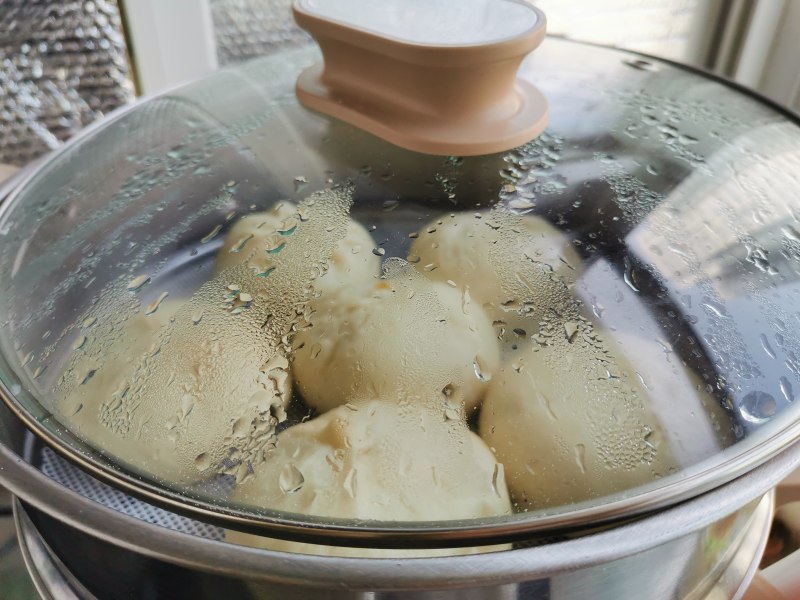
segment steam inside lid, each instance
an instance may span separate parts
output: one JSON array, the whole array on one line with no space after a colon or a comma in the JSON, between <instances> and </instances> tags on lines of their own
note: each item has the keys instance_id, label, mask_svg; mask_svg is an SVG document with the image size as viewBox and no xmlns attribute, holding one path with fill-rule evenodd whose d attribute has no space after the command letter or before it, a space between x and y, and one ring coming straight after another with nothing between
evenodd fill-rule
<instances>
[{"instance_id":1,"label":"steam inside lid","mask_svg":"<svg viewBox=\"0 0 800 600\"><path fill-rule=\"evenodd\" d=\"M490 43L515 37L532 28L537 22L537 14L527 5L510 0L301 0L301 8L318 16L407 42L431 45L462 45Z\"/></svg>"}]
</instances>

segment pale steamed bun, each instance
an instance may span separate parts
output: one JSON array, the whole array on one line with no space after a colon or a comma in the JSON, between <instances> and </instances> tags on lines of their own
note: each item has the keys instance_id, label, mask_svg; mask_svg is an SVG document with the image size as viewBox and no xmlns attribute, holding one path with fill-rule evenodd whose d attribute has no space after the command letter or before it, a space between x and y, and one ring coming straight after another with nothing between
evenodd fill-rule
<instances>
[{"instance_id":1,"label":"pale steamed bun","mask_svg":"<svg viewBox=\"0 0 800 600\"><path fill-rule=\"evenodd\" d=\"M441 217L421 229L410 250L409 257L426 276L439 281L454 281L459 287L468 286L474 300L483 305L492 320L505 323L507 328L531 328L550 308L564 283L573 281L581 264L580 258L565 236L546 221L538 217L491 211L477 216L473 213L457 213Z\"/></svg>"},{"instance_id":2,"label":"pale steamed bun","mask_svg":"<svg viewBox=\"0 0 800 600\"><path fill-rule=\"evenodd\" d=\"M279 435L276 447L252 477L235 486L231 498L240 503L293 513L343 519L406 521L453 520L510 515L511 507L502 467L479 437L470 431L461 419L447 420L441 402L397 402L393 398L389 401L365 401L356 406L341 406L309 421L289 428ZM474 553L478 549L451 549L430 551L366 550L312 545L228 532L227 539L232 542L286 551L338 555L385 557L415 555L424 556Z\"/></svg>"},{"instance_id":3,"label":"pale steamed bun","mask_svg":"<svg viewBox=\"0 0 800 600\"><path fill-rule=\"evenodd\" d=\"M432 397L442 393L463 404L468 412L476 408L494 369L499 365L499 349L491 323L479 305L471 301L467 290L424 279L405 261L389 260L386 278L351 286L337 294L321 297L313 303L308 327L300 330L295 337L293 369L299 390L309 405L323 412L360 397L375 397L400 400L410 396Z\"/></svg>"},{"instance_id":4,"label":"pale steamed bun","mask_svg":"<svg viewBox=\"0 0 800 600\"><path fill-rule=\"evenodd\" d=\"M492 381L481 411L479 422L480 435L504 465L510 492L516 506L533 509L563 505L598 497L646 483L667 472L672 460L670 451L663 439L658 422L646 407L647 395L629 364L607 352L600 338L582 321L575 339L567 347L530 345L522 348L517 356L506 364Z\"/></svg>"},{"instance_id":5,"label":"pale steamed bun","mask_svg":"<svg viewBox=\"0 0 800 600\"><path fill-rule=\"evenodd\" d=\"M300 216L297 211L297 206L287 201L281 201L269 211L247 215L238 221L227 234L218 254L215 269L216 273L245 262L258 272L267 272L273 264L269 251L284 241L299 222ZM323 273L313 281L314 289L323 293L329 293L354 281L371 280L380 274L380 258L372 252L375 242L365 228L355 221L349 219L344 239L338 241Z\"/></svg>"},{"instance_id":6,"label":"pale steamed bun","mask_svg":"<svg viewBox=\"0 0 800 600\"><path fill-rule=\"evenodd\" d=\"M167 299L152 314L139 312L126 319L118 336L125 343L112 345L100 360L88 357L63 376L85 380L58 404L65 420L80 437L134 468L171 483L187 484L207 477L218 465L223 455L214 456L214 451L221 452L225 438L228 448L246 445L251 427L274 427L291 398L291 382L286 358L276 355L259 369L251 371L243 368L237 377L251 393L238 399L222 419L208 416L216 412L216 407L200 405L190 393L178 394L179 401L149 404L137 412L137 405L146 398L137 399L149 367L157 361L161 352L178 352L183 355L185 368L203 378L213 362L214 342L195 339L190 329L171 326L183 302ZM168 351L159 340L159 331L172 327ZM239 478L244 472L231 472Z\"/></svg>"}]
</instances>

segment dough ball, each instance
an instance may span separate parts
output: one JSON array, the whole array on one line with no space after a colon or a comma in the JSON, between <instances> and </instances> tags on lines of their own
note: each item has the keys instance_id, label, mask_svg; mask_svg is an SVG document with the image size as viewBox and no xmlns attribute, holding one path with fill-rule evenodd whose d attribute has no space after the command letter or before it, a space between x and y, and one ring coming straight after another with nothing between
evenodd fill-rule
<instances>
[{"instance_id":1,"label":"dough ball","mask_svg":"<svg viewBox=\"0 0 800 600\"><path fill-rule=\"evenodd\" d=\"M614 493L646 483L666 473L672 464L671 453L661 434L660 426L645 404L647 397L632 368L605 348L600 337L583 321L571 342L542 346L534 344L521 350L519 355L503 367L492 381L480 414L479 433L505 467L507 481L515 505L524 509L536 509L569 504Z\"/></svg>"},{"instance_id":2,"label":"dough ball","mask_svg":"<svg viewBox=\"0 0 800 600\"><path fill-rule=\"evenodd\" d=\"M547 311L570 297L566 285L575 280L581 261L566 236L540 217L516 215L495 210L476 217L474 213L460 213L442 217L422 229L411 247L409 257L426 276L439 281L454 281L459 287L468 286L474 300L482 304L492 320L509 331L516 329L531 332Z\"/></svg>"},{"instance_id":3,"label":"dough ball","mask_svg":"<svg viewBox=\"0 0 800 600\"><path fill-rule=\"evenodd\" d=\"M273 265L268 250L282 243L295 225L298 219L297 206L290 202L282 201L269 211L245 216L236 223L227 234L218 254L215 272L219 273L223 270L246 262L258 272L267 272ZM349 220L345 237L338 242L328 262L327 270L314 280L314 288L319 292L330 293L354 281L370 280L380 275L380 258L371 252L376 243L364 227L355 221Z\"/></svg>"},{"instance_id":4,"label":"dough ball","mask_svg":"<svg viewBox=\"0 0 800 600\"><path fill-rule=\"evenodd\" d=\"M504 480L503 469L487 446L460 419L448 420L436 403L424 404L399 403L392 401L366 401L357 406L341 406L309 421L289 428L279 435L276 447L252 477L233 488L232 499L239 503L299 514L346 519L397 521L455 520L498 516L511 514L511 506ZM368 550L321 546L276 540L229 532L228 541L287 551L356 556L443 555L473 553L479 549L451 549L428 551Z\"/></svg>"},{"instance_id":5,"label":"dough ball","mask_svg":"<svg viewBox=\"0 0 800 600\"><path fill-rule=\"evenodd\" d=\"M399 400L410 397L433 397L443 393L453 401L463 403L468 414L478 405L493 371L499 365L499 347L490 321L480 306L471 301L466 290L425 279L404 261L389 261L387 265L398 265L395 273L375 281L351 286L335 295L323 296L313 303L308 325L297 334L293 343L294 351L293 371L300 391L308 404L321 412L364 397L376 397Z\"/></svg>"},{"instance_id":6,"label":"dough ball","mask_svg":"<svg viewBox=\"0 0 800 600\"><path fill-rule=\"evenodd\" d=\"M277 354L258 369L243 368L235 377L248 392L242 396L237 396L233 405L220 407L205 405L184 388L165 390L160 397L165 401L158 403L152 402L154 393L143 391L142 384L156 373L163 374L164 353L179 353L183 358L182 367L193 374L207 386L213 386L213 357L216 342L195 337L189 316L181 300L166 300L153 314L147 315L142 311L127 319L111 344L100 344L101 355L85 355L64 377L77 378L79 383L59 404L65 420L76 433L91 445L103 450L120 462L169 484L190 484L213 475L227 450L248 444L252 427L261 427L264 433L270 432L285 415L284 410L291 398L292 386L287 359ZM239 469L230 473L241 478L248 468ZM180 328L182 319L190 323Z\"/></svg>"}]
</instances>

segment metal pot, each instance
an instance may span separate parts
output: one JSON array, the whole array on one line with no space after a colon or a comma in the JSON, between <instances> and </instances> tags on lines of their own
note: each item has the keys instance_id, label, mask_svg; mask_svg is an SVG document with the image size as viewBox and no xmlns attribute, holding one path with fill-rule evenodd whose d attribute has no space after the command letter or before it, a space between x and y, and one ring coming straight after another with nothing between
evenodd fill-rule
<instances>
[{"instance_id":1,"label":"metal pot","mask_svg":"<svg viewBox=\"0 0 800 600\"><path fill-rule=\"evenodd\" d=\"M304 109L294 96L296 74L320 57L311 46L294 49L234 68L118 112L9 185L0 214L0 306L5 320L0 342L0 394L3 398L0 480L29 505L18 517L24 535L41 540L88 587L120 583L137 563L142 569L127 585L133 598L154 571L224 585L257 597L397 597L571 597L701 597L722 577L735 589L750 576L763 540L768 491L798 463L800 422L792 384L800 379L795 343L800 337L793 303L800 235L792 223L799 201L792 170L800 159L799 118L743 90L675 65L618 51L552 39L516 72L521 56L542 41L541 15L510 39L483 41L493 81L505 84L504 95L471 92L464 75L478 55L475 44L421 44L317 14L302 0L295 9L319 40L330 72L313 65L297 81L300 102L337 119ZM154 412L143 416L124 388L101 398L85 390L119 374L88 362L112 356L122 361L142 339L124 327L129 317L156 314L164 297L198 294L218 277L217 252L238 240L222 239L237 214L272 210L286 198L300 205L256 256L269 259L298 243L297 257L319 256L273 285L273 263L232 267L263 293L258 300L237 285L224 286L224 305L195 317L187 300L157 333L144 358L193 356L193 347L170 346L174 328L200 324L189 343L238 342L239 314L255 314L273 352L314 348L291 342L313 327L284 330L258 302L284 294L302 308L326 295L315 286L351 218L377 240L368 257L394 256L385 271L372 277L389 288L399 264L426 286L461 287L483 295L476 306L504 317L485 320L500 341L492 374L470 354L465 383L479 390L468 399L460 386L436 382L434 406L489 458L482 472L464 463L456 476L507 503L492 514L449 514L451 497L438 495L439 517L374 513L316 511L294 502L306 480L296 466L244 500L234 497L244 486L278 474L266 458L280 443L246 446L266 428L272 441L326 420L325 411L358 411L358 405L314 406L309 385L278 408L237 404L232 384L204 404L175 386L168 368L159 389L138 387ZM433 234L456 227L457 215L481 226L512 259L460 269L438 282L442 270L413 267L410 239L441 247ZM391 68L420 85L415 99L391 77L347 77L346 59L363 51L369 73ZM260 535L248 544L289 544L286 553L225 543L222 528ZM71 539L110 561L104 573L64 548ZM423 310L407 329L425 336L446 320ZM230 365L214 366L210 383L244 381ZM518 374L545 354L550 362L520 388ZM559 302L537 299L532 280L558 290ZM593 361L573 362L579 348L602 348ZM550 118L549 132L518 148L518 134L537 135ZM181 521L192 535L152 523ZM408 447L428 468L437 457ZM344 547L363 558L323 556ZM403 490L406 509L423 489ZM387 548L397 556L385 560L365 557ZM244 237L222 256L238 253L250 238ZM208 372L181 367L178 379ZM371 85L377 79L391 87L388 97ZM328 373L318 388L333 388L335 373ZM447 555L407 558L407 550ZM519 2L503 0L509 10L528 10ZM439 359L462 349L443 345ZM430 90L441 79L452 93ZM317 544L309 555L293 543ZM736 556L748 566L727 570ZM258 503L270 491L278 504ZM357 495L346 483L335 493ZM470 101L447 111L461 95Z\"/></svg>"},{"instance_id":2,"label":"metal pot","mask_svg":"<svg viewBox=\"0 0 800 600\"><path fill-rule=\"evenodd\" d=\"M739 479L680 506L580 537L525 547L521 542L511 550L478 555L411 559L363 559L289 554L239 546L169 528L171 520L152 506L108 488L90 501L86 489L107 487L50 453L50 460L62 462L56 476L63 481L78 480L73 491L21 457L30 454L37 443L4 408L3 412L0 463L4 483L22 502L15 506L19 536L28 549L28 567L41 574L37 582L44 597L64 584L79 598L137 598L274 598L518 598L522 599L713 598L739 598L756 569L771 525L773 496L768 491L800 463L800 446L793 447ZM137 517L119 511L122 506ZM198 523L195 532L208 527Z\"/></svg>"}]
</instances>

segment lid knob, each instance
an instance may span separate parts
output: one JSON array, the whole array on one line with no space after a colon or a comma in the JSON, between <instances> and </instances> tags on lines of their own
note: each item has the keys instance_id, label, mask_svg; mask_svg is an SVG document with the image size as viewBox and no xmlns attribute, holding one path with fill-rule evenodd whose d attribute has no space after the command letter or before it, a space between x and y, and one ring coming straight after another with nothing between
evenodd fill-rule
<instances>
[{"instance_id":1,"label":"lid knob","mask_svg":"<svg viewBox=\"0 0 800 600\"><path fill-rule=\"evenodd\" d=\"M545 15L538 9L518 0L295 0L293 10L296 22L317 40L325 60L305 70L297 79L296 92L299 101L306 106L347 122L404 148L428 154L470 156L504 151L533 139L545 129L548 119L547 100L533 85L515 77L522 59L540 44L545 34Z\"/></svg>"}]
</instances>

